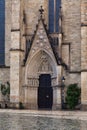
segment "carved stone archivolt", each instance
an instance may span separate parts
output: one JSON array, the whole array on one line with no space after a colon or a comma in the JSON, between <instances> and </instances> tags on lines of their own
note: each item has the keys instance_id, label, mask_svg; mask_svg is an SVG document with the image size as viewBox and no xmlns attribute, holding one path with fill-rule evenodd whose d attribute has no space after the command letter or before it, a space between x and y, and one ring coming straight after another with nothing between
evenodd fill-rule
<instances>
[{"instance_id":1,"label":"carved stone archivolt","mask_svg":"<svg viewBox=\"0 0 87 130\"><path fill-rule=\"evenodd\" d=\"M52 73L52 68L49 62L49 58L47 56L43 51L40 59L41 63L38 69L38 72L44 73L48 73L46 72L51 73Z\"/></svg>"},{"instance_id":2,"label":"carved stone archivolt","mask_svg":"<svg viewBox=\"0 0 87 130\"><path fill-rule=\"evenodd\" d=\"M57 73L56 64L55 66L53 59L50 57L51 56L44 51L42 50L40 51L33 57L31 61L28 65L26 73L26 77L25 80L26 78L26 83L28 86L29 87L38 87L39 85L39 76L42 74L50 74L52 79L51 84L53 85L51 86L56 86L58 84L57 81L57 75L58 77Z\"/></svg>"}]
</instances>

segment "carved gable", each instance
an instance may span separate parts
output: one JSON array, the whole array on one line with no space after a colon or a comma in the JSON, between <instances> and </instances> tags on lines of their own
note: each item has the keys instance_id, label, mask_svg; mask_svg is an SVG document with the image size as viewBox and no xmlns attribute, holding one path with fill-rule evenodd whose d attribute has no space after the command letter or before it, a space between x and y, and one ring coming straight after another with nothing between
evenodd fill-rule
<instances>
[{"instance_id":1,"label":"carved gable","mask_svg":"<svg viewBox=\"0 0 87 130\"><path fill-rule=\"evenodd\" d=\"M48 54L52 56L50 57L53 57L56 62L56 60L54 54L49 41L47 34L45 29L44 24L41 18L38 24L37 30L34 37L31 47L28 57L27 61L27 63L30 58L31 60L34 55L37 55L35 54L41 50L46 51L44 52L50 53Z\"/></svg>"}]
</instances>

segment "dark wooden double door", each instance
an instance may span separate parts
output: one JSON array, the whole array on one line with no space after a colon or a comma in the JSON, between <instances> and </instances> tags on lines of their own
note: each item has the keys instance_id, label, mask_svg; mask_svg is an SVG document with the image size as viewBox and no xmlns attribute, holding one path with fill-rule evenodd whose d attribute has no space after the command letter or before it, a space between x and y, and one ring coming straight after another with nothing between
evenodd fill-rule
<instances>
[{"instance_id":1,"label":"dark wooden double door","mask_svg":"<svg viewBox=\"0 0 87 130\"><path fill-rule=\"evenodd\" d=\"M53 90L51 86L51 78L50 74L42 74L41 76L40 74L39 81L38 95L38 108L41 109L52 109L53 99Z\"/></svg>"}]
</instances>

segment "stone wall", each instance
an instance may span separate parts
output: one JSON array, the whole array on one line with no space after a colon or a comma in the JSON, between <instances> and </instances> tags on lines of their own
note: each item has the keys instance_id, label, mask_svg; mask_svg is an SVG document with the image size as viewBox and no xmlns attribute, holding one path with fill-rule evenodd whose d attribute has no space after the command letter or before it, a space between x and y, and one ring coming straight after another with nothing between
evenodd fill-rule
<instances>
[{"instance_id":1,"label":"stone wall","mask_svg":"<svg viewBox=\"0 0 87 130\"><path fill-rule=\"evenodd\" d=\"M41 5L42 5L44 10L44 14L43 16L45 19L46 24L48 25L48 0L6 0L6 4L5 5L6 9L5 18L5 63L6 67L11 65L11 70L10 72L10 68L0 68L0 81L3 82L11 81L11 101L15 102L19 102L20 98L23 100L23 97L20 97L20 91L22 87L24 84L24 80L25 68L23 68L24 71L22 72L22 67L21 67L25 55L24 51L20 52L20 48L21 49L25 51L26 40L23 36L23 34L27 34L29 39L33 34L36 29L36 25L40 16L39 10ZM68 66L68 72L64 70L62 74L63 74L66 80L65 82L66 86L67 86L72 83L78 83L78 85L82 87L82 102L83 104L87 104L87 92L86 94L87 85L86 87L87 81L87 31L87 9L86 11L87 4L86 0L82 0L82 4L80 0L61 0L62 4L62 30L63 34L62 51L62 56L63 60ZM23 12L24 10L26 20L26 24L25 25L23 20L24 16ZM10 48L12 48L11 52L9 53ZM61 50L59 50L60 52L61 54ZM11 59L11 64L10 62ZM11 75L11 80L10 78Z\"/></svg>"},{"instance_id":2,"label":"stone wall","mask_svg":"<svg viewBox=\"0 0 87 130\"><path fill-rule=\"evenodd\" d=\"M36 1L32 0L33 1L29 0L16 0L12 1L10 0L6 0L5 3L5 64L6 66L10 66L10 51L9 51L14 45L12 44L11 43L11 30L19 30L17 29L21 30L21 49L24 49L25 51L25 37L22 36L25 34L25 27L26 29L27 34L32 35L36 29L36 25L38 22L38 20L40 16L39 9L42 4L44 11L45 9L44 14L43 18L44 17L46 21L46 24L48 24L48 0L40 0ZM25 11L26 23L28 25L24 25L23 20L23 11ZM16 9L16 11L15 10L15 5L17 4L19 5ZM18 18L19 13L17 12L20 12L20 14L21 18ZM16 12L14 15L12 15L12 12ZM19 2L21 2L21 7L20 7ZM15 34L14 33L16 39L17 37L15 32ZM15 47L17 47L16 43L15 43ZM11 3L14 2L14 4ZM20 11L18 10L21 10L21 13Z\"/></svg>"},{"instance_id":3,"label":"stone wall","mask_svg":"<svg viewBox=\"0 0 87 130\"><path fill-rule=\"evenodd\" d=\"M63 60L68 66L68 72L64 70L63 72L63 76L64 75L66 80L65 83L67 87L69 84L78 83L79 86L81 86L81 0L62 0L62 27L63 37L62 52L62 56Z\"/></svg>"},{"instance_id":4,"label":"stone wall","mask_svg":"<svg viewBox=\"0 0 87 130\"><path fill-rule=\"evenodd\" d=\"M81 38L82 36L81 43L81 69L83 70L87 70L87 2L84 0L82 1L81 12Z\"/></svg>"},{"instance_id":5,"label":"stone wall","mask_svg":"<svg viewBox=\"0 0 87 130\"><path fill-rule=\"evenodd\" d=\"M65 84L67 88L68 86L68 85L76 83L76 85L77 83L80 88L81 86L81 73L65 73L67 72L63 73L63 74L65 78Z\"/></svg>"},{"instance_id":6,"label":"stone wall","mask_svg":"<svg viewBox=\"0 0 87 130\"><path fill-rule=\"evenodd\" d=\"M40 19L40 15L39 10L41 5L42 5L44 10L45 10L44 17L46 21L47 24L48 22L48 14L47 16L48 12L48 0L35 0L37 1L33 0L25 0L25 6L26 20L27 23L25 24L27 24L26 29L27 34L31 36L34 32L36 29L36 25L38 22L39 17Z\"/></svg>"},{"instance_id":7,"label":"stone wall","mask_svg":"<svg viewBox=\"0 0 87 130\"><path fill-rule=\"evenodd\" d=\"M9 53L11 42L11 0L5 0L5 65L8 66L10 65L10 51Z\"/></svg>"},{"instance_id":8,"label":"stone wall","mask_svg":"<svg viewBox=\"0 0 87 130\"><path fill-rule=\"evenodd\" d=\"M8 67L9 68L5 67L7 68L2 67L4 68L0 68L0 84L7 84L5 83L10 82L10 68ZM7 104L8 100L8 98L7 97L2 95L1 91L1 87L0 89L0 104L2 108L5 108L5 102ZM3 99L5 101L3 104Z\"/></svg>"},{"instance_id":9,"label":"stone wall","mask_svg":"<svg viewBox=\"0 0 87 130\"><path fill-rule=\"evenodd\" d=\"M11 48L12 48L10 52L10 67L11 65L10 74L10 84L11 88L10 93L10 102L12 103L11 106L11 107L15 104L14 108L15 107L18 107L19 106L20 98L20 87L21 81L20 83L21 78L20 80L21 66L20 60L21 56L21 52L20 48L21 50L20 46L21 48L20 44L21 46L20 39L21 39L20 35L21 37L20 33L21 35L20 28L21 12L21 1L19 0L12 0L12 19L11 23L12 21L11 26Z\"/></svg>"},{"instance_id":10,"label":"stone wall","mask_svg":"<svg viewBox=\"0 0 87 130\"><path fill-rule=\"evenodd\" d=\"M70 70L73 71L80 71L81 63L81 59L80 61L81 55L81 3L80 1L82 0L62 0L62 23L63 39L63 43L70 43ZM63 49L62 53L63 51L65 52ZM66 48L62 48L64 49Z\"/></svg>"},{"instance_id":11,"label":"stone wall","mask_svg":"<svg viewBox=\"0 0 87 130\"><path fill-rule=\"evenodd\" d=\"M82 0L81 7L81 85L82 89L81 93L82 91L81 98L82 108L83 110L87 110L87 1L86 0Z\"/></svg>"},{"instance_id":12,"label":"stone wall","mask_svg":"<svg viewBox=\"0 0 87 130\"><path fill-rule=\"evenodd\" d=\"M0 68L0 83L7 83L5 82L10 81L10 68Z\"/></svg>"}]
</instances>

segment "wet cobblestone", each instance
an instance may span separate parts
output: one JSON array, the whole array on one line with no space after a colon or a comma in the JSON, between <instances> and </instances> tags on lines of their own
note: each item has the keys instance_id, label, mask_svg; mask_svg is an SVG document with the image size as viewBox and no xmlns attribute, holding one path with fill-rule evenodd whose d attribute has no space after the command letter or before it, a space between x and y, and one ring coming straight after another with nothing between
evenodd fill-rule
<instances>
[{"instance_id":1,"label":"wet cobblestone","mask_svg":"<svg viewBox=\"0 0 87 130\"><path fill-rule=\"evenodd\" d=\"M86 116L87 118L86 114L87 112L62 112L60 110L60 114L58 111L29 111L25 110L21 111L17 110L18 111L14 110L1 110L0 113L0 130L87 130L87 121ZM77 115L84 117L86 118L82 118L86 120L84 120L76 118L71 118L69 115L71 114L69 113L73 114L78 113ZM79 116L73 115L73 117L77 117ZM58 116L61 115L62 115L62 117ZM66 118L69 117L68 119ZM64 114L64 118L63 116Z\"/></svg>"}]
</instances>

